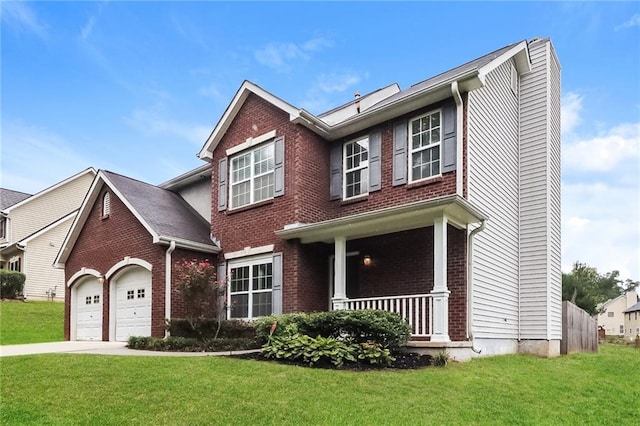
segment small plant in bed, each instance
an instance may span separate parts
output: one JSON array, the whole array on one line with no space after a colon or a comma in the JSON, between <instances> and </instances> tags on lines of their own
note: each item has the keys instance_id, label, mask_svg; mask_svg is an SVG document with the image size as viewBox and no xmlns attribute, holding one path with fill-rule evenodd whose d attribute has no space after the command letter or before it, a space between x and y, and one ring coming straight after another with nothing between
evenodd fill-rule
<instances>
[{"instance_id":1,"label":"small plant in bed","mask_svg":"<svg viewBox=\"0 0 640 426\"><path fill-rule=\"evenodd\" d=\"M398 316L388 312L372 310L363 311L341 311L287 314L262 318L256 322L257 340L264 342L261 353L242 355L242 357L263 360L272 360L284 363L312 367L357 370L366 370L384 368L416 368L431 365L431 357L408 353L401 350L406 342L410 331L408 324Z\"/></svg>"}]
</instances>

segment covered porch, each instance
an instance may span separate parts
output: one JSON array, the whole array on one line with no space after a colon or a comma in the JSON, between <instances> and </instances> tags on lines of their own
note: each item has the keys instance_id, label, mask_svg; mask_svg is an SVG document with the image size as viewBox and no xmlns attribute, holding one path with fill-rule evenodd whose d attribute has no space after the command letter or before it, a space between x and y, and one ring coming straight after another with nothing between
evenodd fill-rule
<instances>
[{"instance_id":1,"label":"covered porch","mask_svg":"<svg viewBox=\"0 0 640 426\"><path fill-rule=\"evenodd\" d=\"M301 244L324 243L333 245L333 259L330 265L330 309L378 309L397 313L411 325L412 338L427 339L433 342L450 342L449 324L450 320L464 328L466 324L466 287L467 235L469 230L479 226L487 219L482 213L463 198L453 195L375 210L309 224L294 223L276 233L286 239L299 239ZM348 289L350 264L354 263L354 259L364 270L363 284L359 290ZM454 318L450 317L451 290L450 283L455 284L459 290L454 301ZM375 282L379 285L366 285Z\"/></svg>"}]
</instances>

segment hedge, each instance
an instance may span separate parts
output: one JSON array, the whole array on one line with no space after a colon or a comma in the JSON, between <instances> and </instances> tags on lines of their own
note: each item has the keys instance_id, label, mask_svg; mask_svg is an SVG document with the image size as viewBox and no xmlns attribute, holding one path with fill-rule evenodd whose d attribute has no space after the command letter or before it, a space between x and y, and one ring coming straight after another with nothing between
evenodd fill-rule
<instances>
[{"instance_id":1,"label":"hedge","mask_svg":"<svg viewBox=\"0 0 640 426\"><path fill-rule=\"evenodd\" d=\"M25 274L18 272L1 269L0 272L0 298L16 299L19 294L20 296L23 292L24 285L26 278Z\"/></svg>"}]
</instances>

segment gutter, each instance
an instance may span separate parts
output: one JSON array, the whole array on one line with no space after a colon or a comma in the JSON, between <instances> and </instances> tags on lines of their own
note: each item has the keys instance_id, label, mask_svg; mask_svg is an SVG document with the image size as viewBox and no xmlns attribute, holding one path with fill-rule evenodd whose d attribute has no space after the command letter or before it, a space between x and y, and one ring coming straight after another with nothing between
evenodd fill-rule
<instances>
[{"instance_id":1,"label":"gutter","mask_svg":"<svg viewBox=\"0 0 640 426\"><path fill-rule=\"evenodd\" d=\"M463 197L463 141L463 102L460 93L457 80L451 83L451 89L456 105L456 163L457 167L456 174L456 194L461 197Z\"/></svg>"},{"instance_id":2,"label":"gutter","mask_svg":"<svg viewBox=\"0 0 640 426\"><path fill-rule=\"evenodd\" d=\"M176 247L175 241L171 241L168 249L165 254L165 321L169 321L171 317L171 300L172 262L172 254ZM170 336L170 334L168 329L165 329L165 338Z\"/></svg>"},{"instance_id":3,"label":"gutter","mask_svg":"<svg viewBox=\"0 0 640 426\"><path fill-rule=\"evenodd\" d=\"M480 226L471 231L469 235L467 265L467 336L470 340L472 344L471 349L476 353L481 353L481 350L476 349L474 346L473 317L473 243L475 235L484 229L486 225L486 219L482 219Z\"/></svg>"}]
</instances>

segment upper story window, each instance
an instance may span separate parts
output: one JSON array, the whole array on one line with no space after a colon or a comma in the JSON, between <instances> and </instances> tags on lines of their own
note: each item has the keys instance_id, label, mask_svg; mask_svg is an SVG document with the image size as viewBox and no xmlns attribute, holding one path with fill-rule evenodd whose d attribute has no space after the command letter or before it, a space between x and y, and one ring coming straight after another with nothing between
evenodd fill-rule
<instances>
[{"instance_id":1,"label":"upper story window","mask_svg":"<svg viewBox=\"0 0 640 426\"><path fill-rule=\"evenodd\" d=\"M440 175L441 171L440 166L441 130L441 112L438 110L416 118L410 121L409 126L409 170L410 182L414 182Z\"/></svg>"},{"instance_id":2,"label":"upper story window","mask_svg":"<svg viewBox=\"0 0 640 426\"><path fill-rule=\"evenodd\" d=\"M608 317L614 317L614 312L608 312Z\"/></svg>"},{"instance_id":3,"label":"upper story window","mask_svg":"<svg viewBox=\"0 0 640 426\"><path fill-rule=\"evenodd\" d=\"M271 142L240 154L230 159L231 163L230 172L230 186L231 208L237 208L273 198L274 196L274 178L275 158L274 143Z\"/></svg>"},{"instance_id":4,"label":"upper story window","mask_svg":"<svg viewBox=\"0 0 640 426\"><path fill-rule=\"evenodd\" d=\"M349 142L344 144L344 148L343 158L344 162L343 167L344 175L343 180L344 184L343 193L343 198L347 199L367 194L369 189L369 138L365 138L358 140Z\"/></svg>"},{"instance_id":5,"label":"upper story window","mask_svg":"<svg viewBox=\"0 0 640 426\"><path fill-rule=\"evenodd\" d=\"M110 194L109 192L105 192L103 196L102 203L102 218L106 218L109 217L110 213Z\"/></svg>"},{"instance_id":6,"label":"upper story window","mask_svg":"<svg viewBox=\"0 0 640 426\"><path fill-rule=\"evenodd\" d=\"M7 219L4 217L0 217L0 238L6 238L6 231Z\"/></svg>"}]
</instances>

